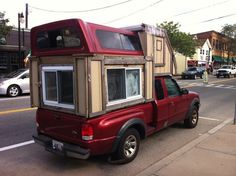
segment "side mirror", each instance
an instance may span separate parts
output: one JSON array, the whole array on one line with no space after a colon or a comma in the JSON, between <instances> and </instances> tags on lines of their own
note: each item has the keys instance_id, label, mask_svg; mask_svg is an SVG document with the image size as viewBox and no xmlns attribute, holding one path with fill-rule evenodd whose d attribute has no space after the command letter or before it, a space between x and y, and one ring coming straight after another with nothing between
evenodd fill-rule
<instances>
[{"instance_id":1,"label":"side mirror","mask_svg":"<svg viewBox=\"0 0 236 176\"><path fill-rule=\"evenodd\" d=\"M181 88L180 93L181 91L181 95L185 95L189 93L189 91L185 88Z\"/></svg>"}]
</instances>

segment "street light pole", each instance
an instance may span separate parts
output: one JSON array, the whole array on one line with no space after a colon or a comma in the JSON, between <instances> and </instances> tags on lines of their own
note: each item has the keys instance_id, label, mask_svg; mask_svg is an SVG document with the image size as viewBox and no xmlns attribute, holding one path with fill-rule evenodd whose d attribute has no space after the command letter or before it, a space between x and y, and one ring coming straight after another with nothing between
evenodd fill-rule
<instances>
[{"instance_id":1,"label":"street light pole","mask_svg":"<svg viewBox=\"0 0 236 176\"><path fill-rule=\"evenodd\" d=\"M18 68L22 67L21 66L20 62L21 64L21 37L20 32L21 34L21 26L20 28L21 19L23 19L24 18L23 13L18 13Z\"/></svg>"}]
</instances>

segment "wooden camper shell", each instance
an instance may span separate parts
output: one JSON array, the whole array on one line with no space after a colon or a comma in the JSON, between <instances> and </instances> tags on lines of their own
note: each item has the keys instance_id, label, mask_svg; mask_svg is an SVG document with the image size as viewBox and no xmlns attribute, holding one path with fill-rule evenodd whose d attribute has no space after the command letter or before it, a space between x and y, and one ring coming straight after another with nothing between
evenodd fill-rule
<instances>
[{"instance_id":1,"label":"wooden camper shell","mask_svg":"<svg viewBox=\"0 0 236 176\"><path fill-rule=\"evenodd\" d=\"M84 22L81 20L73 19L71 20L66 20L43 25L32 29L31 37L32 41L32 56L30 59L30 71L31 105L34 107L38 107L71 113L88 118L104 114L111 111L147 102L154 101L154 74L158 72L161 73L173 73L174 61L172 50L167 38L162 31L161 36L150 32L147 25L142 25L142 27L137 30L127 29L118 29ZM46 105L43 100L42 89L42 68L45 66L67 66L69 65L73 67L73 74L74 104L74 108L70 109ZM141 97L113 104L109 104L108 97L107 74L106 70L113 68L139 68L141 71ZM79 49L73 48L58 50L41 50L37 49L35 41L36 39L37 31L50 30L63 26L69 25L78 25L83 34L82 39L85 43L84 47ZM105 30L119 33L127 35L138 35L142 46L142 51L112 50L106 49L99 46L99 42L96 38L96 30Z\"/></svg>"}]
</instances>

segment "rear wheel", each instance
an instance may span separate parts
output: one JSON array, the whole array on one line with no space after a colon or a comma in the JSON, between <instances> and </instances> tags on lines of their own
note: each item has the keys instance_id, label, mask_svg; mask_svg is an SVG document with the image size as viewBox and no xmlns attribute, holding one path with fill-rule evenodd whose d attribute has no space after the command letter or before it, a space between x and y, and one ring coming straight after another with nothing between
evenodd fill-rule
<instances>
[{"instance_id":1,"label":"rear wheel","mask_svg":"<svg viewBox=\"0 0 236 176\"><path fill-rule=\"evenodd\" d=\"M8 96L15 97L19 95L20 95L21 91L19 87L20 86L15 85L12 85L8 88L7 92Z\"/></svg>"},{"instance_id":2,"label":"rear wheel","mask_svg":"<svg viewBox=\"0 0 236 176\"><path fill-rule=\"evenodd\" d=\"M184 123L185 127L189 128L193 128L197 126L198 120L199 119L198 108L195 106L194 106L191 111L188 118L184 120Z\"/></svg>"},{"instance_id":3,"label":"rear wheel","mask_svg":"<svg viewBox=\"0 0 236 176\"><path fill-rule=\"evenodd\" d=\"M116 155L118 156L116 156L120 162L118 162L122 164L126 163L131 162L137 155L139 149L140 141L140 136L137 130L133 128L129 128L122 137L119 144L118 149Z\"/></svg>"}]
</instances>

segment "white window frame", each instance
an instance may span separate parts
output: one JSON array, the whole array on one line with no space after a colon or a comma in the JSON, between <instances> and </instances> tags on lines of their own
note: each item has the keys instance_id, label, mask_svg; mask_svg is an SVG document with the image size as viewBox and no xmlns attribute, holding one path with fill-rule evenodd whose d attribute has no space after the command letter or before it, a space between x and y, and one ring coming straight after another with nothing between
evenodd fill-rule
<instances>
[{"instance_id":1,"label":"white window frame","mask_svg":"<svg viewBox=\"0 0 236 176\"><path fill-rule=\"evenodd\" d=\"M43 66L42 69L42 85L43 99L43 103L46 105L60 107L70 109L74 109L75 107L74 103L73 105L72 105L61 103L59 103L57 99L57 101L51 101L46 99L46 93L45 76L45 72L54 72L56 73L56 77L57 93L57 98L59 97L58 92L58 78L57 71L72 71L73 73L73 66Z\"/></svg>"},{"instance_id":2,"label":"white window frame","mask_svg":"<svg viewBox=\"0 0 236 176\"><path fill-rule=\"evenodd\" d=\"M108 101L107 106L109 106L114 105L127 102L140 99L143 98L142 87L142 69L139 67L128 67L130 68L124 67L113 67L111 68L107 68L106 71L106 83L107 93L106 91L107 99L107 103ZM128 98L126 94L126 98L124 99L119 100L109 101L108 88L108 81L107 77L108 75L107 71L114 69L112 70L117 69L124 69L125 71L125 89L127 94L126 80L126 71L129 70L139 70L139 76L140 80L139 84L140 90L140 94L138 95L133 96L129 97Z\"/></svg>"}]
</instances>

